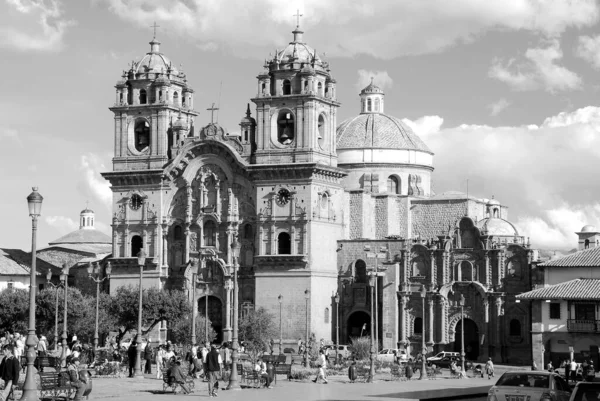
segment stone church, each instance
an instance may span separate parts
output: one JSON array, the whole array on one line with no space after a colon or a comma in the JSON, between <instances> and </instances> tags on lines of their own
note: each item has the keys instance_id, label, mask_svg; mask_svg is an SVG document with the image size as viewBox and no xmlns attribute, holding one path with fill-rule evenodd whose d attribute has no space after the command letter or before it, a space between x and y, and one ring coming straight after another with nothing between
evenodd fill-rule
<instances>
[{"instance_id":1,"label":"stone church","mask_svg":"<svg viewBox=\"0 0 600 401\"><path fill-rule=\"evenodd\" d=\"M528 310L513 301L515 295L530 289L528 269L535 252L507 219L507 208L496 200L480 199L455 191L437 195L432 191L433 153L421 139L399 119L385 114L385 93L373 83L361 90L356 117L338 124L337 83L328 64L303 40L303 31L297 25L291 42L265 63L257 78L257 92L240 123L240 135L231 135L215 122L203 127L195 125L194 92L185 75L162 52L155 37L150 43L150 51L138 62L134 62L117 83L115 104L109 109L114 113L114 147L113 170L102 175L110 182L113 194L111 291L121 285L137 285L140 276L136 256L143 249L147 256L143 274L144 286L188 290L197 285L195 303L201 312L208 302L209 317L221 340L231 340L233 263L239 263L239 309L241 314L263 306L280 322L284 347L295 344L309 333L317 338L345 343L352 337L370 333L371 305L377 318L376 332L381 348L408 347L425 336L431 350L456 349L460 328L458 299L465 297L465 341L470 358L492 356L497 360L530 359ZM192 284L193 266L199 266L200 283ZM242 245L236 261L231 246L235 239ZM369 287L369 276L378 285Z\"/></svg>"}]
</instances>

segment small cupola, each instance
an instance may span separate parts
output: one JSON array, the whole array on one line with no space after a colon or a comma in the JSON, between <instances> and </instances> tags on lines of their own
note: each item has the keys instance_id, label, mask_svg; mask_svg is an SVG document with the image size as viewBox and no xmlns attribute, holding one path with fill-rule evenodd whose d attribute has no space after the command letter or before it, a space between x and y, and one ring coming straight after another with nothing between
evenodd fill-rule
<instances>
[{"instance_id":1,"label":"small cupola","mask_svg":"<svg viewBox=\"0 0 600 401\"><path fill-rule=\"evenodd\" d=\"M95 229L94 224L95 216L94 211L86 207L86 209L82 210L80 214L80 229Z\"/></svg>"},{"instance_id":2,"label":"small cupola","mask_svg":"<svg viewBox=\"0 0 600 401\"><path fill-rule=\"evenodd\" d=\"M374 84L374 77L371 78L371 83L360 92L361 104L361 114L368 113L384 113L384 94L383 90Z\"/></svg>"},{"instance_id":3,"label":"small cupola","mask_svg":"<svg viewBox=\"0 0 600 401\"><path fill-rule=\"evenodd\" d=\"M582 250L597 247L595 246L600 246L600 234L594 225L584 225L580 231L575 233L578 235L578 250Z\"/></svg>"}]
</instances>

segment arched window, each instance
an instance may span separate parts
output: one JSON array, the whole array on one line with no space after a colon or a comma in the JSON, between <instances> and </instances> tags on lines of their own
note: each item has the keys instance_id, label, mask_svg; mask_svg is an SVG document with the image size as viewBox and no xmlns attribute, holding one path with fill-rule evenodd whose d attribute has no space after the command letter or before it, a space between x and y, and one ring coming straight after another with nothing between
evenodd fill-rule
<instances>
[{"instance_id":1,"label":"arched window","mask_svg":"<svg viewBox=\"0 0 600 401\"><path fill-rule=\"evenodd\" d=\"M355 282L358 283L367 283L367 276L366 263L362 260L357 260L355 263Z\"/></svg>"},{"instance_id":2,"label":"arched window","mask_svg":"<svg viewBox=\"0 0 600 401\"><path fill-rule=\"evenodd\" d=\"M134 235L131 239L131 257L136 257L143 247L143 242L141 236L137 235Z\"/></svg>"},{"instance_id":3,"label":"arched window","mask_svg":"<svg viewBox=\"0 0 600 401\"><path fill-rule=\"evenodd\" d=\"M249 138L248 137L248 132L247 128L244 132L244 141L247 142L248 142Z\"/></svg>"},{"instance_id":4,"label":"arched window","mask_svg":"<svg viewBox=\"0 0 600 401\"><path fill-rule=\"evenodd\" d=\"M244 227L244 239L252 239L252 228L251 224L246 224Z\"/></svg>"},{"instance_id":5,"label":"arched window","mask_svg":"<svg viewBox=\"0 0 600 401\"><path fill-rule=\"evenodd\" d=\"M328 324L330 320L330 315L329 308L325 308L324 315L324 323Z\"/></svg>"},{"instance_id":6,"label":"arched window","mask_svg":"<svg viewBox=\"0 0 600 401\"><path fill-rule=\"evenodd\" d=\"M590 244L590 243L589 239L586 239L585 242L584 249L588 249Z\"/></svg>"},{"instance_id":7,"label":"arched window","mask_svg":"<svg viewBox=\"0 0 600 401\"><path fill-rule=\"evenodd\" d=\"M493 211L493 218L497 218L499 217L498 208L494 208Z\"/></svg>"},{"instance_id":8,"label":"arched window","mask_svg":"<svg viewBox=\"0 0 600 401\"><path fill-rule=\"evenodd\" d=\"M293 142L295 134L295 128L294 117L292 113L288 111L283 110L278 114L277 127L277 136L278 142L282 144L287 145Z\"/></svg>"},{"instance_id":9,"label":"arched window","mask_svg":"<svg viewBox=\"0 0 600 401\"><path fill-rule=\"evenodd\" d=\"M185 107L186 105L186 98L187 98L184 93L182 96L182 106Z\"/></svg>"},{"instance_id":10,"label":"arched window","mask_svg":"<svg viewBox=\"0 0 600 401\"><path fill-rule=\"evenodd\" d=\"M387 192L393 194L399 194L399 183L397 177L393 176L389 176L387 180Z\"/></svg>"},{"instance_id":11,"label":"arched window","mask_svg":"<svg viewBox=\"0 0 600 401\"><path fill-rule=\"evenodd\" d=\"M290 95L291 93L291 82L287 79L283 81L283 95Z\"/></svg>"},{"instance_id":12,"label":"arched window","mask_svg":"<svg viewBox=\"0 0 600 401\"><path fill-rule=\"evenodd\" d=\"M122 92L120 92L119 95L119 100L122 105L124 98L124 97Z\"/></svg>"},{"instance_id":13,"label":"arched window","mask_svg":"<svg viewBox=\"0 0 600 401\"><path fill-rule=\"evenodd\" d=\"M127 88L127 104L129 104L129 105L133 104L133 91L132 87L130 83L128 83L126 84Z\"/></svg>"},{"instance_id":14,"label":"arched window","mask_svg":"<svg viewBox=\"0 0 600 401\"><path fill-rule=\"evenodd\" d=\"M139 93L139 103L142 104L146 104L147 102L147 94L145 89L141 89Z\"/></svg>"},{"instance_id":15,"label":"arched window","mask_svg":"<svg viewBox=\"0 0 600 401\"><path fill-rule=\"evenodd\" d=\"M150 125L146 119L140 119L135 123L134 138L135 149L140 152L144 150L149 146L150 136Z\"/></svg>"},{"instance_id":16,"label":"arched window","mask_svg":"<svg viewBox=\"0 0 600 401\"><path fill-rule=\"evenodd\" d=\"M462 261L460 264L461 276L461 280L459 281L474 281L473 272L473 265L468 261Z\"/></svg>"},{"instance_id":17,"label":"arched window","mask_svg":"<svg viewBox=\"0 0 600 401\"><path fill-rule=\"evenodd\" d=\"M177 91L176 90L173 94L173 101L174 105L178 105L179 101L179 96Z\"/></svg>"},{"instance_id":18,"label":"arched window","mask_svg":"<svg viewBox=\"0 0 600 401\"><path fill-rule=\"evenodd\" d=\"M203 227L204 241L204 246L216 246L216 227L215 223L211 220L205 222Z\"/></svg>"},{"instance_id":19,"label":"arched window","mask_svg":"<svg viewBox=\"0 0 600 401\"><path fill-rule=\"evenodd\" d=\"M509 328L509 332L510 336L521 336L521 325L520 321L516 319L512 319L510 322Z\"/></svg>"},{"instance_id":20,"label":"arched window","mask_svg":"<svg viewBox=\"0 0 600 401\"><path fill-rule=\"evenodd\" d=\"M287 254L291 254L291 239L289 234L285 232L283 232L278 235L278 254L283 255Z\"/></svg>"},{"instance_id":21,"label":"arched window","mask_svg":"<svg viewBox=\"0 0 600 401\"><path fill-rule=\"evenodd\" d=\"M318 82L317 88L318 94L319 96L323 96L323 86L321 82Z\"/></svg>"},{"instance_id":22,"label":"arched window","mask_svg":"<svg viewBox=\"0 0 600 401\"><path fill-rule=\"evenodd\" d=\"M422 257L418 257L412 260L412 276L417 277L425 277L426 275L426 268L425 263Z\"/></svg>"},{"instance_id":23,"label":"arched window","mask_svg":"<svg viewBox=\"0 0 600 401\"><path fill-rule=\"evenodd\" d=\"M310 82L306 81L304 83L304 91L307 92L308 92L309 88L309 83Z\"/></svg>"},{"instance_id":24,"label":"arched window","mask_svg":"<svg viewBox=\"0 0 600 401\"><path fill-rule=\"evenodd\" d=\"M375 100L374 110L375 112L379 112L380 110L380 100L381 99L377 98Z\"/></svg>"},{"instance_id":25,"label":"arched window","mask_svg":"<svg viewBox=\"0 0 600 401\"><path fill-rule=\"evenodd\" d=\"M423 333L423 321L421 317L417 317L414 321L413 334L416 335L422 335Z\"/></svg>"},{"instance_id":26,"label":"arched window","mask_svg":"<svg viewBox=\"0 0 600 401\"><path fill-rule=\"evenodd\" d=\"M367 101L367 111L370 112L372 111L372 102L371 98L368 98Z\"/></svg>"},{"instance_id":27,"label":"arched window","mask_svg":"<svg viewBox=\"0 0 600 401\"><path fill-rule=\"evenodd\" d=\"M182 240L183 238L183 231L181 226L178 225L174 227L174 240Z\"/></svg>"},{"instance_id":28,"label":"arched window","mask_svg":"<svg viewBox=\"0 0 600 401\"><path fill-rule=\"evenodd\" d=\"M265 94L266 92L266 84L264 81L261 86L261 93Z\"/></svg>"},{"instance_id":29,"label":"arched window","mask_svg":"<svg viewBox=\"0 0 600 401\"><path fill-rule=\"evenodd\" d=\"M324 147L325 139L325 120L323 116L324 115L319 115L318 122L318 142L320 147L322 148Z\"/></svg>"}]
</instances>

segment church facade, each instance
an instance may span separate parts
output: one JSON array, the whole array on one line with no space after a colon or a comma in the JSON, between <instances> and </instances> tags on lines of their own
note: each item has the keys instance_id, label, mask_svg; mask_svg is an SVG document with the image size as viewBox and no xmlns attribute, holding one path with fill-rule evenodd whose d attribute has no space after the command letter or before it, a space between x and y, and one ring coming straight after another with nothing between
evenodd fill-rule
<instances>
[{"instance_id":1,"label":"church facade","mask_svg":"<svg viewBox=\"0 0 600 401\"><path fill-rule=\"evenodd\" d=\"M284 346L294 344L309 333L318 339L348 341L351 337L366 334L372 305L378 318L377 335L382 348L408 347L425 333L428 345L434 350L455 349L460 295L466 299L464 331L471 357L493 356L496 360L527 359L530 354L528 314L524 306L514 303L514 295L529 290L528 268L536 253L507 219L507 208L494 199L480 199L453 192L436 195L432 192L433 153L417 135L399 119L385 114L385 94L373 82L361 91L359 115L338 125L336 83L328 63L304 42L302 31L297 25L291 42L267 61L257 79L254 119L249 106L240 123L241 135L231 135L215 122L203 127L195 126L194 93L184 72L178 70L160 50L160 43L153 38L150 51L117 81L115 104L110 108L115 118L113 171L102 174L111 184L113 195L111 291L121 285L137 285L139 279L138 252L145 250L144 286L184 289L197 285L195 304L201 312L208 302L209 317L221 340L231 340L233 266L238 262L240 314L262 306L280 321ZM369 275L376 277L377 298L370 297ZM242 246L238 258L234 258L232 246L235 240ZM202 283L192 283L195 265Z\"/></svg>"}]
</instances>

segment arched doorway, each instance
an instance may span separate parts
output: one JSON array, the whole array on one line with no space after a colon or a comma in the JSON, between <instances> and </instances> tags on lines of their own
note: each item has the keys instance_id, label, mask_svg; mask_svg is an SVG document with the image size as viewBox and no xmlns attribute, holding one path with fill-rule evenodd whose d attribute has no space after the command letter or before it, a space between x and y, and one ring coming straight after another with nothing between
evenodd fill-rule
<instances>
[{"instance_id":1,"label":"arched doorway","mask_svg":"<svg viewBox=\"0 0 600 401\"><path fill-rule=\"evenodd\" d=\"M212 327L217 334L216 342L220 343L223 339L222 327L223 323L223 306L221 301L219 298L212 296L208 296L208 317L211 322ZM198 315L205 315L206 301L206 297L202 297L198 299Z\"/></svg>"},{"instance_id":2,"label":"arched doorway","mask_svg":"<svg viewBox=\"0 0 600 401\"><path fill-rule=\"evenodd\" d=\"M357 337L366 336L370 335L370 315L363 311L356 311L349 316L347 324L347 341L349 342L351 337Z\"/></svg>"},{"instance_id":3,"label":"arched doorway","mask_svg":"<svg viewBox=\"0 0 600 401\"><path fill-rule=\"evenodd\" d=\"M476 361L480 353L479 346L479 333L477 324L472 320L468 318L464 318L464 343L466 360ZM454 349L455 352L461 352L462 321L458 320L455 330Z\"/></svg>"}]
</instances>

